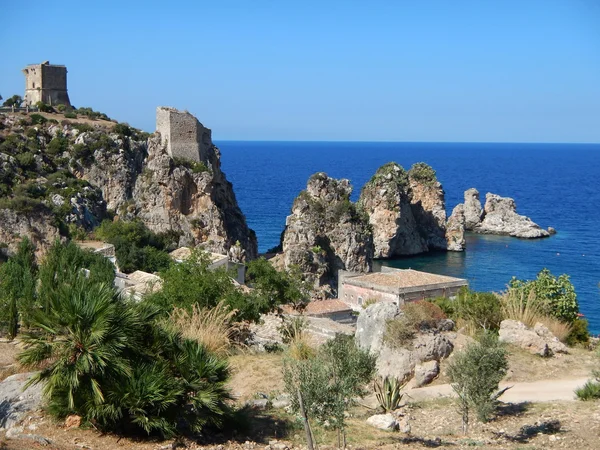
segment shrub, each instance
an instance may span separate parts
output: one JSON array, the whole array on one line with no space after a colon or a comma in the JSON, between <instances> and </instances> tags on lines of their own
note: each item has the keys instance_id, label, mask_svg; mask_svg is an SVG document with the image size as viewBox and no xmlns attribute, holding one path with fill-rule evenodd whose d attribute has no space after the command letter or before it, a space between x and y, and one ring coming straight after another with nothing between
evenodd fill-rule
<instances>
[{"instance_id":1,"label":"shrub","mask_svg":"<svg viewBox=\"0 0 600 450\"><path fill-rule=\"evenodd\" d=\"M76 113L72 111L69 111L64 113L64 117L70 119L77 119L78 117Z\"/></svg>"},{"instance_id":2,"label":"shrub","mask_svg":"<svg viewBox=\"0 0 600 450\"><path fill-rule=\"evenodd\" d=\"M77 160L81 160L85 162L89 161L94 153L91 150L87 145L83 144L74 144L71 150L71 155Z\"/></svg>"},{"instance_id":3,"label":"shrub","mask_svg":"<svg viewBox=\"0 0 600 450\"><path fill-rule=\"evenodd\" d=\"M583 387L576 389L575 393L578 399L583 401L587 401L600 399L600 382L596 380L587 381Z\"/></svg>"},{"instance_id":4,"label":"shrub","mask_svg":"<svg viewBox=\"0 0 600 450\"><path fill-rule=\"evenodd\" d=\"M130 136L133 134L133 130L127 124L121 123L117 123L113 128L113 132L123 136Z\"/></svg>"},{"instance_id":5,"label":"shrub","mask_svg":"<svg viewBox=\"0 0 600 450\"><path fill-rule=\"evenodd\" d=\"M65 112L67 110L67 106L63 104L58 104L56 108L58 112Z\"/></svg>"},{"instance_id":6,"label":"shrub","mask_svg":"<svg viewBox=\"0 0 600 450\"><path fill-rule=\"evenodd\" d=\"M47 113L51 113L55 111L54 110L52 106L48 105L41 101L38 101L35 105L38 109L39 111Z\"/></svg>"},{"instance_id":7,"label":"shrub","mask_svg":"<svg viewBox=\"0 0 600 450\"><path fill-rule=\"evenodd\" d=\"M586 319L578 318L572 322L570 331L565 340L568 345L573 346L578 344L582 344L587 345L590 340L590 335L588 329L588 322Z\"/></svg>"},{"instance_id":8,"label":"shrub","mask_svg":"<svg viewBox=\"0 0 600 450\"><path fill-rule=\"evenodd\" d=\"M57 136L52 139L48 144L45 151L51 155L57 155L62 153L68 150L69 144L68 139L61 134L57 134Z\"/></svg>"},{"instance_id":9,"label":"shrub","mask_svg":"<svg viewBox=\"0 0 600 450\"><path fill-rule=\"evenodd\" d=\"M232 324L235 313L222 301L212 308L202 308L197 305L193 305L191 311L181 308L176 307L170 314L167 322L169 327L172 327L174 331L181 333L184 338L196 341L202 345L210 352L220 355L226 355L230 349L235 332L234 326Z\"/></svg>"},{"instance_id":10,"label":"shrub","mask_svg":"<svg viewBox=\"0 0 600 450\"><path fill-rule=\"evenodd\" d=\"M41 125L45 124L48 120L43 116L39 114L31 114L30 116L31 124L33 125L37 125L37 124Z\"/></svg>"},{"instance_id":11,"label":"shrub","mask_svg":"<svg viewBox=\"0 0 600 450\"><path fill-rule=\"evenodd\" d=\"M501 322L503 318L500 300L497 295L489 292L477 292L464 288L458 293L457 297L454 301L455 315L455 320L462 319L470 327L476 330L498 330Z\"/></svg>"},{"instance_id":12,"label":"shrub","mask_svg":"<svg viewBox=\"0 0 600 450\"><path fill-rule=\"evenodd\" d=\"M169 437L183 430L199 432L207 425L219 425L229 410L225 402L230 398L224 386L228 376L227 363L209 352L197 342L183 339L160 328L155 321L156 311L145 304L127 304L117 295L112 286L102 283L95 283L78 272L72 272L72 282L63 284L50 296L48 309L37 311L35 323L38 329L22 337L27 348L19 355L19 361L27 367L42 369L30 380L29 384L44 382L44 392L50 413L61 419L69 414L79 414L86 423L92 423L102 430L154 434Z\"/></svg>"},{"instance_id":13,"label":"shrub","mask_svg":"<svg viewBox=\"0 0 600 450\"><path fill-rule=\"evenodd\" d=\"M199 162L190 160L185 158L175 157L173 160L175 166L182 166L192 170L193 173L211 172L204 162Z\"/></svg>"},{"instance_id":14,"label":"shrub","mask_svg":"<svg viewBox=\"0 0 600 450\"><path fill-rule=\"evenodd\" d=\"M282 323L277 329L281 336L283 344L290 344L296 341L304 339L305 337L308 326L308 322L305 318L301 316L289 318L284 318Z\"/></svg>"},{"instance_id":15,"label":"shrub","mask_svg":"<svg viewBox=\"0 0 600 450\"><path fill-rule=\"evenodd\" d=\"M419 183L427 185L432 185L437 182L436 173L432 167L425 163L420 162L414 164L408 172L408 176L412 179Z\"/></svg>"},{"instance_id":16,"label":"shrub","mask_svg":"<svg viewBox=\"0 0 600 450\"><path fill-rule=\"evenodd\" d=\"M4 101L3 106L7 107L11 107L13 106L18 107L22 104L23 100L21 96L19 95L14 95Z\"/></svg>"},{"instance_id":17,"label":"shrub","mask_svg":"<svg viewBox=\"0 0 600 450\"><path fill-rule=\"evenodd\" d=\"M530 292L534 292L536 299L540 302L544 313L551 316L568 323L572 322L578 317L579 309L576 293L568 275L563 274L558 277L554 276L548 269L544 269L538 273L536 280L524 281L513 278L509 284L509 289L524 292L526 299Z\"/></svg>"},{"instance_id":18,"label":"shrub","mask_svg":"<svg viewBox=\"0 0 600 450\"><path fill-rule=\"evenodd\" d=\"M458 396L458 406L462 415L463 431L466 435L468 431L470 409L474 408L480 421L487 422L497 407L497 400L506 389L498 391L499 383L507 372L508 366L506 351L498 341L497 336L485 331L478 341L470 345L464 350L456 354L448 367L447 372L451 382L451 386Z\"/></svg>"},{"instance_id":19,"label":"shrub","mask_svg":"<svg viewBox=\"0 0 600 450\"><path fill-rule=\"evenodd\" d=\"M31 170L35 169L36 163L33 153L29 152L25 152L25 153L18 154L16 158L18 162L20 167L24 170Z\"/></svg>"}]
</instances>

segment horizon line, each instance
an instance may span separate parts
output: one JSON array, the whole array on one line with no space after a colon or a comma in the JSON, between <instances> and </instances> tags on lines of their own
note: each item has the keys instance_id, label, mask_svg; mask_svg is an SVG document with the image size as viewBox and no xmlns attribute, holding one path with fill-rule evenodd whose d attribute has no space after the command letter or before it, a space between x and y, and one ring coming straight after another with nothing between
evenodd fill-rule
<instances>
[{"instance_id":1,"label":"horizon line","mask_svg":"<svg viewBox=\"0 0 600 450\"><path fill-rule=\"evenodd\" d=\"M530 141L526 142L512 141L413 141L379 140L301 140L279 139L214 139L215 142L252 142L283 143L391 143L414 144L509 144L532 145L562 145L566 144L571 145L600 145L600 142L574 142L562 141L558 142L546 141Z\"/></svg>"}]
</instances>

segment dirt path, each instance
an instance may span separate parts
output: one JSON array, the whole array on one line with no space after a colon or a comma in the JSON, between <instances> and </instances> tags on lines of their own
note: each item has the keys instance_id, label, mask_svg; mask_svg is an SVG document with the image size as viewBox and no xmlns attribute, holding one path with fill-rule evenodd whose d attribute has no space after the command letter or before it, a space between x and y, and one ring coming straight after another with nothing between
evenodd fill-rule
<instances>
[{"instance_id":1,"label":"dirt path","mask_svg":"<svg viewBox=\"0 0 600 450\"><path fill-rule=\"evenodd\" d=\"M590 378L574 378L572 379L542 380L531 382L501 383L500 388L513 386L508 390L500 397L500 401L513 403L530 402L548 402L562 400L575 400L574 390L584 385ZM407 394L415 401L444 397L451 397L455 395L450 384L444 384L408 390Z\"/></svg>"}]
</instances>

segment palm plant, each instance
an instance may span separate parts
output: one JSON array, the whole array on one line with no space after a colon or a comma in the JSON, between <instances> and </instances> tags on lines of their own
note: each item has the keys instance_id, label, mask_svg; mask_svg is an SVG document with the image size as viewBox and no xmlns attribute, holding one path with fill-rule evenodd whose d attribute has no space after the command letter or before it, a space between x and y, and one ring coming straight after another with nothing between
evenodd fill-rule
<instances>
[{"instance_id":1,"label":"palm plant","mask_svg":"<svg viewBox=\"0 0 600 450\"><path fill-rule=\"evenodd\" d=\"M65 283L47 294L48 311L40 310L33 314L31 325L37 329L22 336L27 349L19 355L19 362L28 367L41 367L40 371L31 379L30 383L45 382L44 392L58 416L74 412L84 415L91 406L103 403L106 397L103 387L108 381L130 376L132 372L132 365L127 353L136 342L134 333L137 328L133 310L125 308L112 287L101 283L93 283L83 276L79 276L70 283Z\"/></svg>"}]
</instances>

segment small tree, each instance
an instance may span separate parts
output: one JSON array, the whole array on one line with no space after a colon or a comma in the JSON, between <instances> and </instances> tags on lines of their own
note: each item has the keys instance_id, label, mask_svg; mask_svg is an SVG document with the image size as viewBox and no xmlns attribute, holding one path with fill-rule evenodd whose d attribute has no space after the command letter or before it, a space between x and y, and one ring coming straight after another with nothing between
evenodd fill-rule
<instances>
[{"instance_id":1,"label":"small tree","mask_svg":"<svg viewBox=\"0 0 600 450\"><path fill-rule=\"evenodd\" d=\"M455 355L454 359L450 364L447 372L451 381L451 385L458 397L458 407L462 416L463 432L468 434L469 418L471 409L475 409L478 419L484 422L488 420L496 408L498 399L508 388L498 391L499 384L506 373L508 366L506 351L499 342L496 335L487 332L480 336L479 341L470 345L463 351Z\"/></svg>"},{"instance_id":2,"label":"small tree","mask_svg":"<svg viewBox=\"0 0 600 450\"><path fill-rule=\"evenodd\" d=\"M334 339L328 342L321 347L315 356L300 360L288 358L284 366L284 377L286 388L292 399L292 406L295 411L300 412L304 422L308 447L313 449L312 436L309 423L309 418L314 418L322 423L326 422L338 432L338 447L345 448L346 436L345 431L347 410L353 405L355 397L362 397L366 393L365 386L373 378L376 359L367 352L357 348L351 336L337 335Z\"/></svg>"},{"instance_id":3,"label":"small tree","mask_svg":"<svg viewBox=\"0 0 600 450\"><path fill-rule=\"evenodd\" d=\"M3 106L7 107L11 107L13 106L18 107L22 104L23 100L21 96L19 95L14 95L9 98L3 103Z\"/></svg>"}]
</instances>

